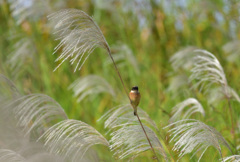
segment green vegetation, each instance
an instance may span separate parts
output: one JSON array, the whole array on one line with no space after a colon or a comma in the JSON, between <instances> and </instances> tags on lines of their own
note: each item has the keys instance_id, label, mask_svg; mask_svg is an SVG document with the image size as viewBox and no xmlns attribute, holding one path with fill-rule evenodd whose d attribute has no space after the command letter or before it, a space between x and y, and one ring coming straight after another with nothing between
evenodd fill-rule
<instances>
[{"instance_id":1,"label":"green vegetation","mask_svg":"<svg viewBox=\"0 0 240 162\"><path fill-rule=\"evenodd\" d=\"M130 91L131 87L137 85L141 94L140 108L140 117L146 117L142 120L149 128L151 142L160 142L152 144L160 150L159 160L177 161L179 157L183 155L180 161L197 161L201 156L201 161L217 161L232 155L240 155L240 128L239 89L240 47L239 2L234 0L227 1L223 0L210 1L204 0L167 1L149 0L132 1L122 0L94 0L90 1L76 0L67 0L63 2L59 0L46 0L46 3L40 3L36 0L30 0L23 2L19 0L0 0L0 73L11 79L21 94L28 95L35 93L39 93L47 95L54 99L63 108L69 119L80 120L98 131L88 128L96 134L100 134L99 143L107 144L103 137L107 139L110 145L116 141L107 131L113 131L117 125L131 122L131 120L123 121L118 118L125 117L131 119L134 123L120 132L135 130L139 130L137 119L128 108L122 115L110 114L116 110L108 111L114 107L119 106L119 111L130 107L128 99L111 59L105 49L96 48L88 58L80 70L75 70L79 57L71 66L70 57L59 67L61 60L55 61L61 54L65 46L55 49L62 38L54 39L63 36L58 33L54 35L54 27L65 15L61 15L56 22L48 20L47 16L62 9L73 8L81 10L91 16L100 28L111 50L112 56L116 63L126 87ZM120 147L107 148L107 146L97 146L96 151L101 161L112 161L122 154ZM196 150L190 150L192 142L201 143L203 139L206 147L210 146L202 156L201 151L193 155ZM150 161L153 155L150 148L139 154L135 161ZM185 132L188 140L176 143ZM133 151L123 159L134 158L137 153ZM180 128L187 123L192 123L192 126ZM121 134L115 134L116 139L121 139ZM77 43L72 40L68 40L70 44ZM108 120L111 116L117 120ZM200 140L191 139L193 136ZM174 135L178 135L170 142ZM139 139L146 138L140 135ZM106 112L110 113L103 116ZM136 150L142 147L138 146ZM202 147L202 151L206 148Z\"/></svg>"}]
</instances>

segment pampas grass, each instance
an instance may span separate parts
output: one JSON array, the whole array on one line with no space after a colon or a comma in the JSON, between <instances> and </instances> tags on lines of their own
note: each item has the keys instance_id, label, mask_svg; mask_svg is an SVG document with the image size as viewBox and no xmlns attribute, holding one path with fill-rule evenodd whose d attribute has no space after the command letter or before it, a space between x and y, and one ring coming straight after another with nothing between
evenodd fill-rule
<instances>
[{"instance_id":1,"label":"pampas grass","mask_svg":"<svg viewBox=\"0 0 240 162\"><path fill-rule=\"evenodd\" d=\"M108 146L108 141L97 131L94 128L83 122L75 120L69 120L63 109L57 102L47 95L38 94L23 95L19 94L14 97L11 95L1 95L0 101L0 133L1 142L0 145L0 160L7 161L36 161L40 160L49 161L78 161L82 159L85 161L92 161L93 157L97 158L95 153L90 151L92 145L101 144ZM2 75L0 77L0 83L8 83L6 84L0 84L0 91L9 87L9 93L14 94L16 86L8 79Z\"/></svg>"},{"instance_id":2,"label":"pampas grass","mask_svg":"<svg viewBox=\"0 0 240 162\"><path fill-rule=\"evenodd\" d=\"M88 76L80 78L74 81L69 87L69 89L72 89L74 93L74 97L77 97L77 102L83 101L82 100L86 97L88 97L103 93L107 93L110 94L114 99L116 96L116 94L114 90L110 84L103 78L99 76L95 75L88 75Z\"/></svg>"},{"instance_id":3,"label":"pampas grass","mask_svg":"<svg viewBox=\"0 0 240 162\"><path fill-rule=\"evenodd\" d=\"M147 150L151 150L151 148L139 123L137 118L132 115L132 108L130 104L125 105L121 105L110 110L104 114L100 120L105 120L105 128L108 128L110 133L111 138L109 142L110 142L110 149L114 152L114 156L116 156L120 159L124 159L128 158L132 160L138 156L143 152ZM147 113L140 108L138 108L138 114L142 122L144 122L143 125L152 144L154 149L155 149L157 154L161 155L165 161L168 161L166 153L159 139L155 132L159 131L154 121L153 122Z\"/></svg>"},{"instance_id":4,"label":"pampas grass","mask_svg":"<svg viewBox=\"0 0 240 162\"><path fill-rule=\"evenodd\" d=\"M213 128L197 120L191 119L184 119L186 120L181 120L174 123L168 125L166 128L170 127L174 125L179 124L179 125L172 128L168 131L171 132L172 139L170 140L175 142L173 149L174 150L179 152L179 158L183 157L185 154L193 152L193 156L194 155L201 150L203 150L200 156L198 162L206 151L210 146L213 146L219 153L222 159L222 151L220 145L221 144L225 146L231 151L231 149L229 145L222 135Z\"/></svg>"},{"instance_id":5,"label":"pampas grass","mask_svg":"<svg viewBox=\"0 0 240 162\"><path fill-rule=\"evenodd\" d=\"M106 50L110 53L110 49L108 44L100 29L93 19L93 18L88 15L84 12L76 9L64 9L66 10L61 10L50 15L48 17L51 22L55 24L54 30L54 34L56 37L56 39L61 41L55 49L55 53L63 47L61 54L56 61L62 60L60 64L56 67L54 71L66 60L71 57L70 63L72 64L77 61L77 64L74 71L80 70L82 66L87 59L94 50L95 48L100 47Z\"/></svg>"},{"instance_id":6,"label":"pampas grass","mask_svg":"<svg viewBox=\"0 0 240 162\"><path fill-rule=\"evenodd\" d=\"M173 114L171 118L169 120L170 123L174 122L180 119L180 118L182 114L182 119L186 119L190 117L193 114L197 112L201 113L204 117L205 116L205 112L201 104L194 98L189 98L187 99L173 107L172 110L172 114ZM184 112L183 110L186 108L187 110ZM185 107L189 107L187 108Z\"/></svg>"},{"instance_id":7,"label":"pampas grass","mask_svg":"<svg viewBox=\"0 0 240 162\"><path fill-rule=\"evenodd\" d=\"M17 86L7 77L0 75L0 161L50 161L64 162L77 161L113 161L112 156L118 160L140 161L191 161L201 160L208 161L239 161L239 114L238 105L240 101L237 82L238 71L232 68L237 66L238 41L230 42L222 48L221 45L230 40L218 39L214 40L211 36L218 38L225 38L218 29L222 25L218 24L215 32L212 25L213 19L229 15L231 10L219 14L219 10L211 10L207 9L201 14L202 7L191 15L187 10L192 7L190 2L188 6L182 6L178 3L161 2L162 5L156 6L157 1L104 1L101 5L101 10L88 2L73 3L69 0L65 5L78 8L78 5L84 5L84 11L91 11L101 25L99 28L93 17L80 10L74 9L65 9L54 12L55 9L61 6L61 2L57 0L47 0L40 4L37 0L22 1L5 0L1 9L0 17L2 24L0 31L4 38L7 27L21 29L32 37L21 37L18 42L8 42L10 39L1 39L0 51L5 55L0 58L0 71L5 71L5 65L9 65L13 80L18 74ZM138 106L138 114L134 117L132 106L124 101L114 86L114 77L111 70L104 69L96 75L81 76L97 69L95 61L100 61L106 65L101 67L108 68L114 66L126 94L127 99L131 83L138 84L142 97L140 105L143 109ZM89 63L90 69L79 73L79 78L71 75L68 68L64 68L60 73L52 74L47 70L52 68L52 61L56 59L56 69L61 67L63 63L68 61L75 66L75 72L83 67L89 57L94 58ZM170 63L166 60L173 51L186 44L198 45L212 51L213 53L194 47L186 47L174 54L170 59ZM109 57L105 60L97 59L96 48L103 48ZM27 67L28 60L34 59L35 50L37 55L34 64L38 69L28 69L26 73L22 67ZM233 32L232 18L221 22L224 26ZM53 27L53 34L58 44L54 44L49 35L48 27ZM166 11L166 5L178 6L169 19L171 10ZM96 119L92 114L102 115L100 120L105 122L101 125L96 125ZM64 92L66 85L72 91L78 102L70 97L71 92ZM71 115L81 120L69 119L62 106L63 105ZM222 53L221 48L228 54L235 63L231 63ZM46 26L46 15L52 12L48 17L50 26ZM110 50L105 34L113 45ZM47 55L54 47L55 56ZM196 14L199 18L197 24L191 23L195 20ZM119 70L123 70L126 78L122 77ZM206 5L214 3L201 2L201 6ZM226 10L225 3L232 3L224 1L222 9ZM117 45L115 37L123 43ZM12 51L5 49L6 44ZM11 37L15 37L15 33L11 32ZM135 22L136 17L139 21L139 25ZM169 27L175 25L176 30ZM170 77L173 73L177 77ZM125 8L120 11L121 5ZM31 75L37 76L34 80ZM47 94L39 94L40 91ZM173 71L169 70L172 65ZM23 71L20 76L19 70ZM107 16L107 20L102 19Z\"/></svg>"}]
</instances>

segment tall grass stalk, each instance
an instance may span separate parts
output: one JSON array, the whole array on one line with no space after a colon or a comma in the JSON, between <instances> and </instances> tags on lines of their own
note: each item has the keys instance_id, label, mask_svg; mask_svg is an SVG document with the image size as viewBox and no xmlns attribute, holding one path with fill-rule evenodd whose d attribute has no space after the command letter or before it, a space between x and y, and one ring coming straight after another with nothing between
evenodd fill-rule
<instances>
[{"instance_id":1,"label":"tall grass stalk","mask_svg":"<svg viewBox=\"0 0 240 162\"><path fill-rule=\"evenodd\" d=\"M231 126L232 126L231 131L232 137L234 141L234 145L236 145L236 140L234 127L233 112L230 100L230 98L227 98L228 105L230 114Z\"/></svg>"}]
</instances>

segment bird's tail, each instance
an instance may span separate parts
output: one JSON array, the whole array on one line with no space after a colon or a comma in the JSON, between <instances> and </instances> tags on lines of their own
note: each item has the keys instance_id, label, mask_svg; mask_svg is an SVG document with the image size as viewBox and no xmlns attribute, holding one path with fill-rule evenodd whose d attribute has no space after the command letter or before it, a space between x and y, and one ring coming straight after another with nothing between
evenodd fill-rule
<instances>
[{"instance_id":1,"label":"bird's tail","mask_svg":"<svg viewBox=\"0 0 240 162\"><path fill-rule=\"evenodd\" d=\"M137 110L135 108L134 112L134 116L138 115L137 114Z\"/></svg>"}]
</instances>

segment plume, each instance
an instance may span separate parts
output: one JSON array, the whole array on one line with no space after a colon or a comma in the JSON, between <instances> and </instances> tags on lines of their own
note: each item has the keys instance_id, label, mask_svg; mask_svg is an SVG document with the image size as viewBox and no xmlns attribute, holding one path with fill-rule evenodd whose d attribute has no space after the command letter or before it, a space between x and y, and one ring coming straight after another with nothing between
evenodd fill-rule
<instances>
[{"instance_id":1,"label":"plume","mask_svg":"<svg viewBox=\"0 0 240 162\"><path fill-rule=\"evenodd\" d=\"M0 103L1 103L6 100L10 98L15 98L20 95L20 94L14 83L6 77L4 75L0 74Z\"/></svg>"},{"instance_id":2,"label":"plume","mask_svg":"<svg viewBox=\"0 0 240 162\"><path fill-rule=\"evenodd\" d=\"M201 155L200 156L198 162L201 158L207 149L211 146L218 150L218 151L222 158L222 153L220 145L221 144L225 146L231 151L231 149L227 142L222 136L222 135L213 128L197 120L191 119L184 119L186 120L181 120L174 123L170 124L163 129L168 128L177 125L177 126L170 129L169 132L171 132L172 137L170 142L173 141L175 142L173 149L174 151L178 151L179 153L179 159L183 156L188 153L194 152L192 156L194 156L198 151L203 150Z\"/></svg>"},{"instance_id":3,"label":"plume","mask_svg":"<svg viewBox=\"0 0 240 162\"><path fill-rule=\"evenodd\" d=\"M48 4L48 0L43 2L36 0L29 0L25 1L21 0L8 0L8 1L10 4L10 8L12 12L12 16L17 19L17 24L20 24L25 20L29 18L36 19L42 16L46 13L50 11L50 7Z\"/></svg>"},{"instance_id":4,"label":"plume","mask_svg":"<svg viewBox=\"0 0 240 162\"><path fill-rule=\"evenodd\" d=\"M240 162L240 155L234 155L226 157L222 160L225 162Z\"/></svg>"},{"instance_id":5,"label":"plume","mask_svg":"<svg viewBox=\"0 0 240 162\"><path fill-rule=\"evenodd\" d=\"M5 149L0 149L0 162L25 162L26 160L26 159L16 152L11 150Z\"/></svg>"},{"instance_id":6,"label":"plume","mask_svg":"<svg viewBox=\"0 0 240 162\"><path fill-rule=\"evenodd\" d=\"M18 36L22 38L16 40L18 41L15 43L14 44L11 52L8 56L7 64L9 65L12 73L12 76L15 76L19 74L21 69L22 72L24 68L23 64L24 65L25 65L29 62L33 61L35 59L35 55L37 51L36 50L35 45L30 37L22 36Z\"/></svg>"},{"instance_id":7,"label":"plume","mask_svg":"<svg viewBox=\"0 0 240 162\"><path fill-rule=\"evenodd\" d=\"M147 140L139 123L137 119L133 114L133 110L130 104L125 105L121 105L110 110L103 115L99 120L105 120L105 128L109 128L111 138L110 143L110 147L111 151L114 151L114 155L121 159L127 158L129 156L133 158L137 157L140 153L151 149ZM140 108L138 108L138 114L141 120L145 122L143 125L153 146L157 151L157 153L163 156L167 162L167 157L163 147L160 141L154 131L149 127L153 127L157 132L158 130L155 123L150 118L147 113Z\"/></svg>"},{"instance_id":8,"label":"plume","mask_svg":"<svg viewBox=\"0 0 240 162\"><path fill-rule=\"evenodd\" d=\"M22 102L16 102L19 98L23 99L21 95L18 91L16 87L9 79L4 76L0 74L0 114L0 140L1 138L0 147L0 161L6 162L7 161L31 161L38 162L42 161L49 162L62 162L60 157L55 156L47 153L42 144L35 141L35 138L32 133L27 134L22 130L26 128L18 123L24 122L25 118L16 118L16 107ZM30 129L33 120L27 124ZM36 111L31 114L40 112ZM43 125L44 128L47 125ZM26 118L29 118L27 115ZM41 115L41 111L40 113L39 115ZM27 107L27 105L24 106Z\"/></svg>"},{"instance_id":9,"label":"plume","mask_svg":"<svg viewBox=\"0 0 240 162\"><path fill-rule=\"evenodd\" d=\"M58 9L56 8L61 8L66 5L65 4L64 2L60 2L59 0L46 0L42 1L36 0L6 0L9 2L12 16L17 20L17 24L21 24L23 21L28 20L37 20L41 18L46 14L47 14L53 10ZM54 3L51 3L52 2Z\"/></svg>"},{"instance_id":10,"label":"plume","mask_svg":"<svg viewBox=\"0 0 240 162\"><path fill-rule=\"evenodd\" d=\"M170 61L172 66L175 71L179 70L180 69L188 70L193 66L194 62L193 57L194 59L194 52L192 52L198 48L190 46L188 47L187 47L183 49L182 49L177 52L172 56L171 55Z\"/></svg>"},{"instance_id":11,"label":"plume","mask_svg":"<svg viewBox=\"0 0 240 162\"><path fill-rule=\"evenodd\" d=\"M178 74L180 75L176 75L171 78L169 86L167 89L168 92L172 92L172 97L174 98L178 96L180 94L184 96L189 96L190 94L189 86L188 81L188 76L185 74Z\"/></svg>"},{"instance_id":12,"label":"plume","mask_svg":"<svg viewBox=\"0 0 240 162\"><path fill-rule=\"evenodd\" d=\"M209 89L207 96L209 105L210 104L215 105L219 104L220 103L215 101L225 100L223 99L225 99L225 95L222 92L222 87L214 87L213 89L212 87L210 91ZM231 97L231 99L233 99L239 102L240 102L240 99L236 91L230 87L228 85L227 89L228 87L228 91Z\"/></svg>"},{"instance_id":13,"label":"plume","mask_svg":"<svg viewBox=\"0 0 240 162\"><path fill-rule=\"evenodd\" d=\"M195 50L196 55L194 58L195 62L194 66L191 71L192 71L192 73L190 77L190 81L197 80L197 81L194 86L195 87L200 87L200 91L203 89L205 89L207 93L211 88L210 87L214 84L220 84L222 88L222 93L228 98L230 98L238 96L235 91L234 91L228 86L227 79L226 79L224 71L221 65L215 56L211 53L207 51L203 50ZM237 101L238 99L240 97L237 97Z\"/></svg>"},{"instance_id":14,"label":"plume","mask_svg":"<svg viewBox=\"0 0 240 162\"><path fill-rule=\"evenodd\" d=\"M180 116L183 115L182 119L186 119L190 117L193 114L197 112L201 113L204 117L205 116L205 112L201 104L194 98L189 98L187 99L173 107L172 109L172 113L173 115L169 120L171 123L176 121L179 120ZM184 110L187 106L188 108L184 114Z\"/></svg>"},{"instance_id":15,"label":"plume","mask_svg":"<svg viewBox=\"0 0 240 162\"><path fill-rule=\"evenodd\" d=\"M233 41L229 42L223 46L223 48L224 52L228 54L226 58L227 58L228 61L233 62L237 61L240 55L240 47L239 49L240 41L238 40Z\"/></svg>"},{"instance_id":16,"label":"plume","mask_svg":"<svg viewBox=\"0 0 240 162\"><path fill-rule=\"evenodd\" d=\"M39 139L39 140L43 140L45 145L51 153L55 153L60 155L66 159L70 159L73 161L78 161L83 158L84 155L88 150L91 146L98 144L106 145L107 146L109 145L107 140L97 131L92 127L85 123L80 121L69 119L60 122L54 125L45 132Z\"/></svg>"},{"instance_id":17,"label":"plume","mask_svg":"<svg viewBox=\"0 0 240 162\"><path fill-rule=\"evenodd\" d=\"M55 70L66 60L71 57L70 61L72 65L77 60L77 64L75 68L75 72L78 68L80 70L82 66L86 60L96 47L100 47L106 50L110 54L110 50L109 46L102 33L98 26L91 17L84 12L80 10L74 9L65 9L54 13L48 16L49 20L53 23L56 24L54 28L55 31L54 34L57 40L60 40L60 42L55 48L54 54L55 53L62 48L61 55L55 60L57 61L62 60L60 64L55 68Z\"/></svg>"},{"instance_id":18,"label":"plume","mask_svg":"<svg viewBox=\"0 0 240 162\"><path fill-rule=\"evenodd\" d=\"M42 132L49 127L60 119L67 119L67 116L64 111L62 107L54 100L50 97L46 95L40 94L32 94L24 96L18 98L11 102L10 107L15 107L14 109L14 113L19 122L18 121L18 125L23 127L23 131L27 134L28 134L33 130L38 132L39 134L42 130Z\"/></svg>"},{"instance_id":19,"label":"plume","mask_svg":"<svg viewBox=\"0 0 240 162\"><path fill-rule=\"evenodd\" d=\"M72 120L66 120L67 116L61 106L49 96L41 94L32 94L23 96L17 93L19 95L13 95L16 91L13 83L3 75L0 75L0 89L2 93L6 93L3 88L4 88L10 91L10 95L1 94L0 98L3 95L5 100L0 100L0 139L1 139L0 146L0 155L0 160L7 161L10 159L20 160L25 159L24 161L45 162L53 162L74 161L73 158L77 158L77 162L81 158L82 161L100 161L95 151L90 146L97 144L103 144L108 145L108 143L95 129L80 121ZM62 150L55 154L54 150ZM71 147L64 147L68 145L69 143ZM70 155L70 158L65 156Z\"/></svg>"},{"instance_id":20,"label":"plume","mask_svg":"<svg viewBox=\"0 0 240 162\"><path fill-rule=\"evenodd\" d=\"M102 93L107 93L114 97L116 96L115 92L110 84L103 78L99 76L95 75L88 75L88 76L80 78L73 82L69 87L69 89L72 89L74 93L74 96L78 98L77 102L78 101L79 102L86 97L90 95L96 95Z\"/></svg>"},{"instance_id":21,"label":"plume","mask_svg":"<svg viewBox=\"0 0 240 162\"><path fill-rule=\"evenodd\" d=\"M133 68L137 74L140 74L140 70L138 64L138 63L134 55L132 50L125 44L119 44L112 46L113 56L112 54L113 58L118 65L118 67L122 67L127 66L127 63L129 63ZM107 59L105 63L108 64L112 64L112 60L110 59L111 58Z\"/></svg>"}]
</instances>

